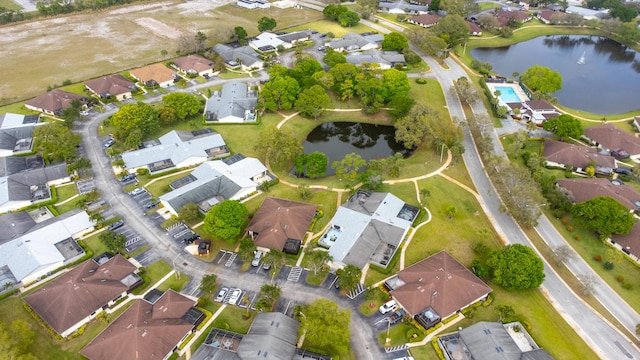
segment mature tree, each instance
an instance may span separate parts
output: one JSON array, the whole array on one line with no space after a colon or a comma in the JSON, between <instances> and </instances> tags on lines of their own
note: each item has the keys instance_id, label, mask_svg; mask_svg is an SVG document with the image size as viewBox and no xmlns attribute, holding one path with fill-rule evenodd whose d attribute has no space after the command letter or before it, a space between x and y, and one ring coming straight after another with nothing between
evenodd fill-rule
<instances>
[{"instance_id":1,"label":"mature tree","mask_svg":"<svg viewBox=\"0 0 640 360\"><path fill-rule=\"evenodd\" d=\"M364 160L359 154L351 153L346 155L341 161L334 161L331 168L336 170L336 174L341 181L346 181L349 185L357 179L358 173L366 164L366 160Z\"/></svg>"},{"instance_id":2,"label":"mature tree","mask_svg":"<svg viewBox=\"0 0 640 360\"><path fill-rule=\"evenodd\" d=\"M505 247L501 251L496 251L492 254L487 263L492 271L493 281L506 289L514 289L519 290L537 288L543 281L545 277L543 263L539 256L529 247L519 244L513 244Z\"/></svg>"},{"instance_id":3,"label":"mature tree","mask_svg":"<svg viewBox=\"0 0 640 360\"><path fill-rule=\"evenodd\" d=\"M196 96L185 92L174 92L167 95L163 96L163 101L166 106L174 109L176 117L181 120L185 120L188 116L192 116L197 114L200 110L200 102Z\"/></svg>"},{"instance_id":4,"label":"mature tree","mask_svg":"<svg viewBox=\"0 0 640 360\"><path fill-rule=\"evenodd\" d=\"M415 103L415 100L407 96L400 95L400 96L397 95L392 98L388 104L388 106L390 109L388 112L392 119L397 120L409 114L409 112Z\"/></svg>"},{"instance_id":5,"label":"mature tree","mask_svg":"<svg viewBox=\"0 0 640 360\"><path fill-rule=\"evenodd\" d=\"M199 205L195 203L187 203L178 210L178 218L182 221L186 223L192 224L197 222L201 219L201 215Z\"/></svg>"},{"instance_id":6,"label":"mature tree","mask_svg":"<svg viewBox=\"0 0 640 360\"><path fill-rule=\"evenodd\" d=\"M449 14L454 14L463 17L470 15L479 11L479 5L473 0L442 0L440 3L440 9L445 10Z\"/></svg>"},{"instance_id":7,"label":"mature tree","mask_svg":"<svg viewBox=\"0 0 640 360\"><path fill-rule=\"evenodd\" d=\"M618 3L612 7L610 13L609 13L612 17L620 19L624 23L630 22L638 16L638 9L634 6L623 5L622 3Z\"/></svg>"},{"instance_id":8,"label":"mature tree","mask_svg":"<svg viewBox=\"0 0 640 360\"><path fill-rule=\"evenodd\" d=\"M523 73L520 78L520 79L526 86L535 91L548 95L562 89L562 76L558 71L554 71L549 68L538 65L534 65Z\"/></svg>"},{"instance_id":9,"label":"mature tree","mask_svg":"<svg viewBox=\"0 0 640 360\"><path fill-rule=\"evenodd\" d=\"M278 76L273 78L264 85L259 97L259 102L263 104L264 108L271 111L282 110L287 110L292 108L297 98L300 91L300 85L295 79L289 76Z\"/></svg>"},{"instance_id":10,"label":"mature tree","mask_svg":"<svg viewBox=\"0 0 640 360\"><path fill-rule=\"evenodd\" d=\"M544 122L543 129L551 132L560 137L563 141L567 141L569 138L578 139L584 134L584 130L581 122L577 119L570 115L564 114L554 118L550 119Z\"/></svg>"},{"instance_id":11,"label":"mature tree","mask_svg":"<svg viewBox=\"0 0 640 360\"><path fill-rule=\"evenodd\" d=\"M334 90L338 91L342 96L342 92L341 88L343 83L348 80L352 82L352 91L355 84L356 76L361 72L360 68L353 64L347 63L339 63L330 69L329 73L333 76L334 80Z\"/></svg>"},{"instance_id":12,"label":"mature tree","mask_svg":"<svg viewBox=\"0 0 640 360\"><path fill-rule=\"evenodd\" d=\"M162 124L166 125L170 125L177 121L178 119L176 111L174 108L166 106L162 106L158 111L159 119Z\"/></svg>"},{"instance_id":13,"label":"mature tree","mask_svg":"<svg viewBox=\"0 0 640 360\"><path fill-rule=\"evenodd\" d=\"M297 80L299 84L301 89L306 89L312 86L317 84L313 77L314 74L318 72L325 71L319 61L314 59L303 58L296 61L294 68L292 70L288 71L288 75L292 77Z\"/></svg>"},{"instance_id":14,"label":"mature tree","mask_svg":"<svg viewBox=\"0 0 640 360\"><path fill-rule=\"evenodd\" d=\"M273 310L273 306L281 295L281 288L276 284L263 284L258 295L259 299L257 302L256 307L258 311L263 311L267 312Z\"/></svg>"},{"instance_id":15,"label":"mature tree","mask_svg":"<svg viewBox=\"0 0 640 360\"><path fill-rule=\"evenodd\" d=\"M225 200L213 206L207 213L204 220L204 230L215 238L225 240L231 242L235 241L236 237L241 234L246 218L248 212L245 205L236 200Z\"/></svg>"},{"instance_id":16,"label":"mature tree","mask_svg":"<svg viewBox=\"0 0 640 360\"><path fill-rule=\"evenodd\" d=\"M248 36L247 32L243 27L239 26L238 26L233 29L233 30L235 37L240 41L244 41L247 37Z\"/></svg>"},{"instance_id":17,"label":"mature tree","mask_svg":"<svg viewBox=\"0 0 640 360\"><path fill-rule=\"evenodd\" d=\"M331 74L324 71L319 71L315 73L310 77L315 81L315 82L321 86L326 89L328 89L332 88L334 84L334 80L332 75Z\"/></svg>"},{"instance_id":18,"label":"mature tree","mask_svg":"<svg viewBox=\"0 0 640 360\"><path fill-rule=\"evenodd\" d=\"M324 153L317 151L314 152L306 156L306 169L305 173L307 177L314 178L321 177L325 175L328 162L328 157Z\"/></svg>"},{"instance_id":19,"label":"mature tree","mask_svg":"<svg viewBox=\"0 0 640 360\"><path fill-rule=\"evenodd\" d=\"M238 255L243 263L246 263L252 260L255 254L256 248L254 241L247 237L241 239L239 244Z\"/></svg>"},{"instance_id":20,"label":"mature tree","mask_svg":"<svg viewBox=\"0 0 640 360\"><path fill-rule=\"evenodd\" d=\"M71 128L75 120L80 119L81 115L81 110L83 105L81 101L77 99L71 101L71 106L66 108L62 110L62 116L61 116L64 120L63 124L67 127Z\"/></svg>"},{"instance_id":21,"label":"mature tree","mask_svg":"<svg viewBox=\"0 0 640 360\"><path fill-rule=\"evenodd\" d=\"M511 305L496 305L495 310L499 315L500 317L499 321L503 323L507 323L512 322L515 320L515 312Z\"/></svg>"},{"instance_id":22,"label":"mature tree","mask_svg":"<svg viewBox=\"0 0 640 360\"><path fill-rule=\"evenodd\" d=\"M207 37L203 32L199 31L195 34L194 38L196 47L195 50L198 53L204 50L206 46L206 43Z\"/></svg>"},{"instance_id":23,"label":"mature tree","mask_svg":"<svg viewBox=\"0 0 640 360\"><path fill-rule=\"evenodd\" d=\"M301 93L295 103L295 108L303 117L316 119L320 116L323 115L326 110L331 104L331 100L327 94L326 90L321 85L313 85Z\"/></svg>"},{"instance_id":24,"label":"mature tree","mask_svg":"<svg viewBox=\"0 0 640 360\"><path fill-rule=\"evenodd\" d=\"M463 149L462 142L464 138L464 135L461 127L457 125L452 121L448 119L443 119L438 116L427 116L425 117L428 127L429 137L436 149L442 151L444 148L449 149L453 149L459 146Z\"/></svg>"},{"instance_id":25,"label":"mature tree","mask_svg":"<svg viewBox=\"0 0 640 360\"><path fill-rule=\"evenodd\" d=\"M204 275L201 281L199 288L200 291L209 295L209 296L213 294L217 286L217 276L214 274L206 274L208 275Z\"/></svg>"},{"instance_id":26,"label":"mature tree","mask_svg":"<svg viewBox=\"0 0 640 360\"><path fill-rule=\"evenodd\" d=\"M394 124L396 141L401 142L407 149L411 149L421 144L429 133L429 126L427 121L432 118L438 119L438 113L434 110L424 105L417 105L410 110L408 115L398 120Z\"/></svg>"},{"instance_id":27,"label":"mature tree","mask_svg":"<svg viewBox=\"0 0 640 360\"><path fill-rule=\"evenodd\" d=\"M273 279L280 269L286 262L286 256L284 252L280 250L271 249L269 252L267 252L262 261L263 264L271 267L272 279Z\"/></svg>"},{"instance_id":28,"label":"mature tree","mask_svg":"<svg viewBox=\"0 0 640 360\"><path fill-rule=\"evenodd\" d=\"M384 103L385 100L382 89L383 85L383 81L379 77L372 75L366 75L363 73L359 73L356 77L355 93L359 96L363 106L363 111L367 114L377 113Z\"/></svg>"},{"instance_id":29,"label":"mature tree","mask_svg":"<svg viewBox=\"0 0 640 360\"><path fill-rule=\"evenodd\" d=\"M429 32L423 32L419 31L416 33L423 36L417 38L416 44L428 55L435 56L442 55L443 50L445 50L448 46L447 42L443 38L434 35ZM423 28L419 30L424 30Z\"/></svg>"},{"instance_id":30,"label":"mature tree","mask_svg":"<svg viewBox=\"0 0 640 360\"><path fill-rule=\"evenodd\" d=\"M462 101L470 105L476 103L480 98L477 90L469 81L467 77L461 77L455 81L454 85L451 89L456 92Z\"/></svg>"},{"instance_id":31,"label":"mature tree","mask_svg":"<svg viewBox=\"0 0 640 360\"><path fill-rule=\"evenodd\" d=\"M129 133L124 142L125 147L128 149L137 149L142 143L143 138L141 129L137 128L136 129L132 129Z\"/></svg>"},{"instance_id":32,"label":"mature tree","mask_svg":"<svg viewBox=\"0 0 640 360\"><path fill-rule=\"evenodd\" d=\"M116 139L125 140L133 129L140 129L143 137L146 136L155 131L159 128L159 116L157 110L149 104L139 102L135 104L126 104L121 107L120 110L113 115L110 120L110 125L115 127L114 135Z\"/></svg>"},{"instance_id":33,"label":"mature tree","mask_svg":"<svg viewBox=\"0 0 640 360\"><path fill-rule=\"evenodd\" d=\"M0 323L0 343L1 359L32 360L39 359L31 353L27 352L35 339L35 333L30 324L24 320L20 319L12 321L8 326L4 323Z\"/></svg>"},{"instance_id":34,"label":"mature tree","mask_svg":"<svg viewBox=\"0 0 640 360\"><path fill-rule=\"evenodd\" d=\"M598 196L590 200L575 205L571 208L571 212L575 218L582 222L584 226L599 233L602 238L606 238L613 234L625 235L633 228L634 222L633 213L626 207L611 197Z\"/></svg>"},{"instance_id":35,"label":"mature tree","mask_svg":"<svg viewBox=\"0 0 640 360\"><path fill-rule=\"evenodd\" d=\"M356 2L358 6L358 11L362 16L365 20L369 18L371 14L375 14L377 12L378 8L378 0L357 0Z\"/></svg>"},{"instance_id":36,"label":"mature tree","mask_svg":"<svg viewBox=\"0 0 640 360\"><path fill-rule=\"evenodd\" d=\"M327 264L329 262L333 260L332 256L326 251L316 249L314 250L306 251L305 257L307 261L307 266L313 271L314 275L317 275L318 271L322 271L322 270Z\"/></svg>"},{"instance_id":37,"label":"mature tree","mask_svg":"<svg viewBox=\"0 0 640 360\"><path fill-rule=\"evenodd\" d=\"M277 22L274 18L264 17L263 17L258 20L258 25L257 25L259 33L260 32L269 31L273 29L277 26Z\"/></svg>"},{"instance_id":38,"label":"mature tree","mask_svg":"<svg viewBox=\"0 0 640 360\"><path fill-rule=\"evenodd\" d=\"M82 142L81 135L73 133L70 129L59 123L50 123L36 127L32 135L36 138L37 150L42 154L43 158L49 162L65 161L69 162L74 160L77 155L77 146Z\"/></svg>"},{"instance_id":39,"label":"mature tree","mask_svg":"<svg viewBox=\"0 0 640 360\"><path fill-rule=\"evenodd\" d=\"M482 28L486 30L488 30L497 29L501 27L500 21L498 19L493 13L484 13L480 15L479 15L477 19L477 24Z\"/></svg>"},{"instance_id":40,"label":"mature tree","mask_svg":"<svg viewBox=\"0 0 640 360\"><path fill-rule=\"evenodd\" d=\"M402 71L395 69L391 68L383 71L383 82L381 87L380 92L385 102L388 102L395 97L407 97L410 89L409 81L406 73Z\"/></svg>"},{"instance_id":41,"label":"mature tree","mask_svg":"<svg viewBox=\"0 0 640 360\"><path fill-rule=\"evenodd\" d=\"M340 288L345 290L350 291L356 288L359 282L362 275L362 270L358 267L351 264L347 264L344 268L337 270L336 274L338 277L337 283Z\"/></svg>"},{"instance_id":42,"label":"mature tree","mask_svg":"<svg viewBox=\"0 0 640 360\"><path fill-rule=\"evenodd\" d=\"M336 355L348 352L350 335L349 324L351 316L351 310L339 308L337 304L327 299L322 298L312 302L307 306L302 306L296 309L296 319L300 321L299 335L305 334L305 338L314 344L319 348L326 349L332 355Z\"/></svg>"},{"instance_id":43,"label":"mature tree","mask_svg":"<svg viewBox=\"0 0 640 360\"><path fill-rule=\"evenodd\" d=\"M556 247L553 252L556 261L556 265L559 266L566 262L574 257L574 251L567 245L563 245Z\"/></svg>"},{"instance_id":44,"label":"mature tree","mask_svg":"<svg viewBox=\"0 0 640 360\"><path fill-rule=\"evenodd\" d=\"M456 46L467 42L470 35L470 28L462 16L449 13L450 14L439 20L437 24L432 27L432 32L444 40L450 49Z\"/></svg>"},{"instance_id":45,"label":"mature tree","mask_svg":"<svg viewBox=\"0 0 640 360\"><path fill-rule=\"evenodd\" d=\"M117 233L111 230L107 230L102 232L99 236L99 240L107 247L110 252L115 253L125 253L125 247L127 240L126 236L122 234Z\"/></svg>"},{"instance_id":46,"label":"mature tree","mask_svg":"<svg viewBox=\"0 0 640 360\"><path fill-rule=\"evenodd\" d=\"M351 27L356 25L359 23L360 19L359 15L356 12L352 11L348 11L341 13L338 18L338 22L344 27Z\"/></svg>"},{"instance_id":47,"label":"mature tree","mask_svg":"<svg viewBox=\"0 0 640 360\"><path fill-rule=\"evenodd\" d=\"M408 47L408 40L406 36L398 32L391 32L384 35L384 38L381 44L382 49L386 51L402 51Z\"/></svg>"},{"instance_id":48,"label":"mature tree","mask_svg":"<svg viewBox=\"0 0 640 360\"><path fill-rule=\"evenodd\" d=\"M76 158L73 162L67 165L67 173L71 174L75 172L77 172L80 177L82 177L88 173L89 173L92 167L91 166L91 162L88 158L82 157L78 158Z\"/></svg>"},{"instance_id":49,"label":"mature tree","mask_svg":"<svg viewBox=\"0 0 640 360\"><path fill-rule=\"evenodd\" d=\"M323 58L323 62L328 66L332 68L339 64L346 63L346 57L342 53L329 48L329 49Z\"/></svg>"},{"instance_id":50,"label":"mature tree","mask_svg":"<svg viewBox=\"0 0 640 360\"><path fill-rule=\"evenodd\" d=\"M323 10L323 15L328 18L332 20L336 20L337 21L340 15L345 12L349 11L347 7L342 5L332 4L328 4Z\"/></svg>"},{"instance_id":51,"label":"mature tree","mask_svg":"<svg viewBox=\"0 0 640 360\"><path fill-rule=\"evenodd\" d=\"M274 164L283 164L292 161L298 155L303 152L303 147L291 131L284 129L271 128L271 129L261 132L259 139L254 148L261 158Z\"/></svg>"}]
</instances>

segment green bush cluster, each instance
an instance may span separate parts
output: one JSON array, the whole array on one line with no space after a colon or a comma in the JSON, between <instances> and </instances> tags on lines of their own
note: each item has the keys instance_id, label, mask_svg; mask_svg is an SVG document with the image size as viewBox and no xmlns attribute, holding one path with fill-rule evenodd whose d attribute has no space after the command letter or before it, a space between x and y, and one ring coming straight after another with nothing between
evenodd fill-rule
<instances>
[{"instance_id":1,"label":"green bush cluster","mask_svg":"<svg viewBox=\"0 0 640 360\"><path fill-rule=\"evenodd\" d=\"M494 297L493 293L489 293L486 300L482 302L482 306L484 307L488 307L493 302L494 298Z\"/></svg>"},{"instance_id":2,"label":"green bush cluster","mask_svg":"<svg viewBox=\"0 0 640 360\"><path fill-rule=\"evenodd\" d=\"M426 84L427 82L428 81L424 78L418 78L414 81L418 84Z\"/></svg>"},{"instance_id":3,"label":"green bush cluster","mask_svg":"<svg viewBox=\"0 0 640 360\"><path fill-rule=\"evenodd\" d=\"M438 337L434 337L431 342L434 349L438 356L438 358L442 360L446 360L442 350L438 344Z\"/></svg>"}]
</instances>

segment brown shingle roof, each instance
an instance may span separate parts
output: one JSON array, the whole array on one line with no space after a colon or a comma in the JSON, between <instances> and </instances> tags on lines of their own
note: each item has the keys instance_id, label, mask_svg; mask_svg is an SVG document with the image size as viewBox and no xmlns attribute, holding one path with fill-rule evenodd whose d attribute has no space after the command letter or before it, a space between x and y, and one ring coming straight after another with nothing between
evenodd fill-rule
<instances>
[{"instance_id":1,"label":"brown shingle roof","mask_svg":"<svg viewBox=\"0 0 640 360\"><path fill-rule=\"evenodd\" d=\"M145 83L149 81L154 80L158 83L162 83L173 80L173 74L176 72L168 68L164 64L158 63L154 64L130 71L131 75L137 79Z\"/></svg>"},{"instance_id":2,"label":"brown shingle roof","mask_svg":"<svg viewBox=\"0 0 640 360\"><path fill-rule=\"evenodd\" d=\"M132 306L128 309L79 353L92 360L131 359L163 359L194 326L181 318L195 305L194 301L172 290L168 290L153 304L141 299L136 300Z\"/></svg>"},{"instance_id":3,"label":"brown shingle roof","mask_svg":"<svg viewBox=\"0 0 640 360\"><path fill-rule=\"evenodd\" d=\"M530 101L525 101L525 103L530 109L538 111L552 111L556 110L555 106L545 100L528 100Z\"/></svg>"},{"instance_id":4,"label":"brown shingle roof","mask_svg":"<svg viewBox=\"0 0 640 360\"><path fill-rule=\"evenodd\" d=\"M119 254L102 265L98 265L94 260L87 260L67 273L50 282L38 290L24 298L25 302L57 332L62 333L130 288L120 281L135 271L136 267Z\"/></svg>"},{"instance_id":5,"label":"brown shingle roof","mask_svg":"<svg viewBox=\"0 0 640 360\"><path fill-rule=\"evenodd\" d=\"M573 196L575 203L579 203L584 202L599 196L604 196L613 198L632 211L637 208L635 203L640 201L640 193L631 186L627 185L615 185L607 179L603 178L585 178L583 179L560 179L556 181L558 185L568 190Z\"/></svg>"},{"instance_id":6,"label":"brown shingle roof","mask_svg":"<svg viewBox=\"0 0 640 360\"><path fill-rule=\"evenodd\" d=\"M624 249L633 255L640 258L640 225L637 223L628 234L624 235L612 235L611 240L620 245Z\"/></svg>"},{"instance_id":7,"label":"brown shingle roof","mask_svg":"<svg viewBox=\"0 0 640 360\"><path fill-rule=\"evenodd\" d=\"M391 295L411 314L415 315L429 307L433 308L441 317L445 317L483 297L493 290L444 250L434 255L400 271L397 275L404 284L391 291Z\"/></svg>"},{"instance_id":8,"label":"brown shingle roof","mask_svg":"<svg viewBox=\"0 0 640 360\"><path fill-rule=\"evenodd\" d=\"M271 249L282 250L288 238L302 241L315 215L317 206L278 198L267 197L262 204L254 216L247 229L248 231L260 234L255 240L257 246L263 247Z\"/></svg>"},{"instance_id":9,"label":"brown shingle roof","mask_svg":"<svg viewBox=\"0 0 640 360\"><path fill-rule=\"evenodd\" d=\"M611 150L618 148L624 149L632 155L640 154L640 139L639 139L615 126L610 124L605 124L584 128L584 135L588 138L599 143L608 149Z\"/></svg>"},{"instance_id":10,"label":"brown shingle roof","mask_svg":"<svg viewBox=\"0 0 640 360\"><path fill-rule=\"evenodd\" d=\"M199 55L189 55L175 60L174 61L175 66L182 71L187 72L190 70L193 70L199 73L199 72L213 69L213 62Z\"/></svg>"},{"instance_id":11,"label":"brown shingle roof","mask_svg":"<svg viewBox=\"0 0 640 360\"><path fill-rule=\"evenodd\" d=\"M439 21L440 17L440 16L432 14L423 14L411 18L410 21L414 22L415 23L426 26L430 26L434 25Z\"/></svg>"},{"instance_id":12,"label":"brown shingle roof","mask_svg":"<svg viewBox=\"0 0 640 360\"><path fill-rule=\"evenodd\" d=\"M64 91L59 89L55 89L25 102L25 105L38 109L42 109L52 113L56 113L66 108L70 107L73 100L81 100L85 97L81 95Z\"/></svg>"},{"instance_id":13,"label":"brown shingle roof","mask_svg":"<svg viewBox=\"0 0 640 360\"><path fill-rule=\"evenodd\" d=\"M585 169L591 161L595 162L597 166L601 166L613 169L615 168L615 160L612 156L599 154L595 148L575 145L563 142L552 140L546 140L544 144L544 151L543 156L548 160L560 164L569 165Z\"/></svg>"},{"instance_id":14,"label":"brown shingle roof","mask_svg":"<svg viewBox=\"0 0 640 360\"><path fill-rule=\"evenodd\" d=\"M85 82L85 86L92 91L102 96L108 94L116 96L122 94L128 93L134 85L134 83L128 80L120 74L116 74L95 79Z\"/></svg>"}]
</instances>

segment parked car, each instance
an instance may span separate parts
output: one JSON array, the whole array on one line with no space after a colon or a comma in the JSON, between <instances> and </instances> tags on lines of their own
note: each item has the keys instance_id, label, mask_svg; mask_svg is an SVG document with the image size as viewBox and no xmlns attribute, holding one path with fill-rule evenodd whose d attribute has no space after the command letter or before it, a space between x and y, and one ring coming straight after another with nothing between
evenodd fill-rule
<instances>
[{"instance_id":1,"label":"parked car","mask_svg":"<svg viewBox=\"0 0 640 360\"><path fill-rule=\"evenodd\" d=\"M397 310L398 308L397 302L395 300L391 300L380 306L379 310L381 314L384 314Z\"/></svg>"},{"instance_id":2,"label":"parked car","mask_svg":"<svg viewBox=\"0 0 640 360\"><path fill-rule=\"evenodd\" d=\"M230 297L229 298L228 303L235 306L240 298L242 292L241 289L234 289L231 293Z\"/></svg>"},{"instance_id":3,"label":"parked car","mask_svg":"<svg viewBox=\"0 0 640 360\"><path fill-rule=\"evenodd\" d=\"M263 252L261 251L254 251L254 257L251 263L252 266L254 267L259 266L260 262L261 258L262 260Z\"/></svg>"},{"instance_id":4,"label":"parked car","mask_svg":"<svg viewBox=\"0 0 640 360\"><path fill-rule=\"evenodd\" d=\"M108 225L107 229L110 230L114 230L123 226L124 225L124 221L123 220L119 220L115 222L109 225Z\"/></svg>"},{"instance_id":5,"label":"parked car","mask_svg":"<svg viewBox=\"0 0 640 360\"><path fill-rule=\"evenodd\" d=\"M144 187L140 187L136 188L130 192L130 195L134 196L139 195L146 192L146 189L145 191Z\"/></svg>"},{"instance_id":6,"label":"parked car","mask_svg":"<svg viewBox=\"0 0 640 360\"><path fill-rule=\"evenodd\" d=\"M126 182L131 181L136 179L136 175L134 174L126 174L119 180L122 182Z\"/></svg>"},{"instance_id":7,"label":"parked car","mask_svg":"<svg viewBox=\"0 0 640 360\"><path fill-rule=\"evenodd\" d=\"M390 325L393 325L401 321L406 312L404 309L400 309L396 311L389 317L389 321Z\"/></svg>"},{"instance_id":8,"label":"parked car","mask_svg":"<svg viewBox=\"0 0 640 360\"><path fill-rule=\"evenodd\" d=\"M618 167L614 169L614 172L625 175L632 175L633 173L633 169L628 167Z\"/></svg>"},{"instance_id":9,"label":"parked car","mask_svg":"<svg viewBox=\"0 0 640 360\"><path fill-rule=\"evenodd\" d=\"M114 145L116 141L115 140L111 138L112 139L108 139L103 145L103 146L105 149L110 147Z\"/></svg>"},{"instance_id":10,"label":"parked car","mask_svg":"<svg viewBox=\"0 0 640 360\"><path fill-rule=\"evenodd\" d=\"M269 263L264 263L262 266L263 269L266 270L270 270L271 266L271 264Z\"/></svg>"},{"instance_id":11,"label":"parked car","mask_svg":"<svg viewBox=\"0 0 640 360\"><path fill-rule=\"evenodd\" d=\"M321 46L316 49L319 51L325 51L326 49L326 47L325 46Z\"/></svg>"},{"instance_id":12,"label":"parked car","mask_svg":"<svg viewBox=\"0 0 640 360\"><path fill-rule=\"evenodd\" d=\"M147 202L145 205L144 205L146 209L150 209L158 205L158 201L155 200Z\"/></svg>"},{"instance_id":13,"label":"parked car","mask_svg":"<svg viewBox=\"0 0 640 360\"><path fill-rule=\"evenodd\" d=\"M222 302L227 294L229 290L228 288L224 287L220 289L214 300L214 301L218 302Z\"/></svg>"}]
</instances>

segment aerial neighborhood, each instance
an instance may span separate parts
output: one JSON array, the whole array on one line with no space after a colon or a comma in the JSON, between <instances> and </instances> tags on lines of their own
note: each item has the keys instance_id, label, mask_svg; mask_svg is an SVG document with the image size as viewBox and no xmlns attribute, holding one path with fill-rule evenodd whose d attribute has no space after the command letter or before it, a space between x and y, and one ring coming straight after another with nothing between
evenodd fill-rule
<instances>
[{"instance_id":1,"label":"aerial neighborhood","mask_svg":"<svg viewBox=\"0 0 640 360\"><path fill-rule=\"evenodd\" d=\"M639 33L637 3L598 0L561 2L441 0L354 2L240 0L229 2L23 2L0 4L0 37L7 47L6 84L0 88L0 342L9 358L91 359L301 360L358 359L394 360L553 359L640 359L640 110L637 105Z\"/></svg>"}]
</instances>

